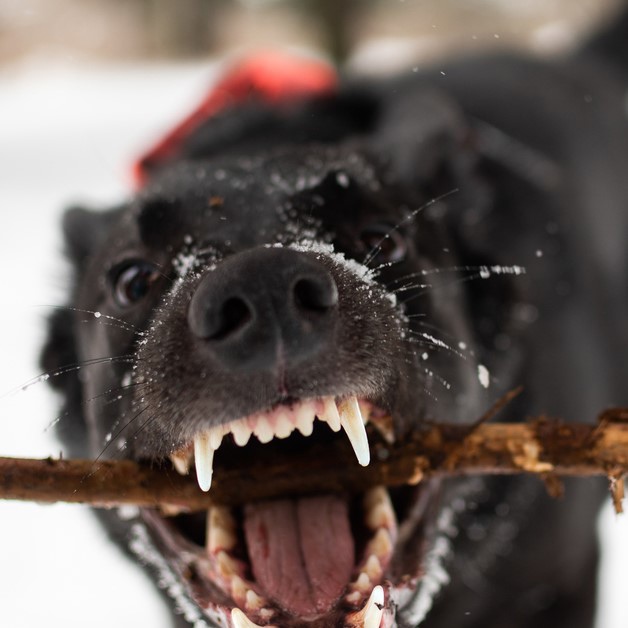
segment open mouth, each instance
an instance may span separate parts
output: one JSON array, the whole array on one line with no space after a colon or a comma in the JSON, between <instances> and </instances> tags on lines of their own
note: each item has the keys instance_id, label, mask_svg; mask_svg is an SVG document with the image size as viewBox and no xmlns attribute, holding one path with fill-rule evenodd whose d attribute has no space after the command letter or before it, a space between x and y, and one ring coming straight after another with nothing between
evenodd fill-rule
<instances>
[{"instance_id":1,"label":"open mouth","mask_svg":"<svg viewBox=\"0 0 628 628\"><path fill-rule=\"evenodd\" d=\"M281 498L244 504L238 507L214 506L206 512L165 517L147 509L141 513L162 553L184 583L189 595L216 625L243 628L259 626L326 628L377 628L393 625L397 607L414 595L421 580L424 554L429 546L439 486L434 479L416 486L390 490L378 485L361 494L289 495ZM319 442L340 437L333 432L344 431L360 465L366 466L371 458L369 439L383 445L394 437L384 412L369 402L352 396L340 399L329 397L303 400L200 432L186 447L170 455L172 463L179 473L189 473L194 466L200 489L210 490L216 450L245 462L258 446L306 448L310 438Z\"/></svg>"}]
</instances>

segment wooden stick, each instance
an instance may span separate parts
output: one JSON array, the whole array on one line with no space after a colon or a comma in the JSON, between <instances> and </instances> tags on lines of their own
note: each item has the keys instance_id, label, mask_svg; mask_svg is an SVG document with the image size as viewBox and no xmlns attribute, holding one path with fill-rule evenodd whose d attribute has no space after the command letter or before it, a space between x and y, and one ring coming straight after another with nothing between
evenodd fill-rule
<instances>
[{"instance_id":1,"label":"wooden stick","mask_svg":"<svg viewBox=\"0 0 628 628\"><path fill-rule=\"evenodd\" d=\"M193 477L180 476L166 464L161 469L140 465L131 461L39 460L0 458L0 498L50 503L59 501L91 504L96 507L112 507L128 504L146 507L160 507L168 512L195 511L206 509L213 503L234 504L286 495L328 492L360 491L378 484L393 486L419 483L424 477L472 474L511 474L529 472L543 477L604 475L612 479L616 508L621 505L622 478L628 471L628 409L606 411L595 425L571 424L542 418L523 424L477 424L473 426L433 425L411 440L392 445L376 442L372 447L372 462L364 469L356 463L345 439L337 438L327 443L315 443L306 451L294 452L273 448L273 444L258 446L253 455L248 456L245 464L234 458L217 465L211 492L202 493Z\"/></svg>"}]
</instances>

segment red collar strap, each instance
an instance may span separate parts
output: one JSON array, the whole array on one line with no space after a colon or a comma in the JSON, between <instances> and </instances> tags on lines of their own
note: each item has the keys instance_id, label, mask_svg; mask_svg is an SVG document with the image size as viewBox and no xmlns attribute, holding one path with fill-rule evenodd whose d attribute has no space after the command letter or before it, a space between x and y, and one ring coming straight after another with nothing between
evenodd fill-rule
<instances>
[{"instance_id":1,"label":"red collar strap","mask_svg":"<svg viewBox=\"0 0 628 628\"><path fill-rule=\"evenodd\" d=\"M154 169L176 158L180 153L182 145L191 134L208 119L219 111L251 99L257 99L272 103L333 92L337 85L337 75L332 67L321 61L291 56L287 54L268 52L242 60L230 69L223 78L219 80L199 106L170 132L142 156L133 166L133 179L137 188L144 184Z\"/></svg>"}]
</instances>

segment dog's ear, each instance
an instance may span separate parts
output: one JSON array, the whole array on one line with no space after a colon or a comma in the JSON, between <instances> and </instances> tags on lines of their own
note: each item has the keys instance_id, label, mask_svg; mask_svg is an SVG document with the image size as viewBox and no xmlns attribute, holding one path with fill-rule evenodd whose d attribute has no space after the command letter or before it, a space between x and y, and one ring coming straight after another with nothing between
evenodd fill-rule
<instances>
[{"instance_id":1,"label":"dog's ear","mask_svg":"<svg viewBox=\"0 0 628 628\"><path fill-rule=\"evenodd\" d=\"M77 266L82 264L106 239L115 223L119 218L122 212L122 208L116 208L105 211L94 211L78 206L74 206L65 211L62 222L66 253L70 260Z\"/></svg>"},{"instance_id":2,"label":"dog's ear","mask_svg":"<svg viewBox=\"0 0 628 628\"><path fill-rule=\"evenodd\" d=\"M464 115L447 95L432 89L419 89L411 98L394 98L394 93L382 106L378 125L372 136L372 149L386 156L393 177L411 188L420 189L423 196L435 196L449 192L458 187L456 179L469 169L474 156L468 144L469 128Z\"/></svg>"},{"instance_id":3,"label":"dog's ear","mask_svg":"<svg viewBox=\"0 0 628 628\"><path fill-rule=\"evenodd\" d=\"M71 367L77 363L77 355L73 330L73 312L68 309L59 309L54 311L48 320L48 331L45 344L40 355L40 365L49 376L48 383L57 390L65 392L72 388L76 377Z\"/></svg>"},{"instance_id":4,"label":"dog's ear","mask_svg":"<svg viewBox=\"0 0 628 628\"><path fill-rule=\"evenodd\" d=\"M528 201L531 196L514 174L485 154L478 131L477 121L471 118L447 95L434 90L421 89L411 98L401 98L388 104L384 109L374 142L385 151L392 177L417 194L420 201L427 204L439 198L444 200L431 206L426 205L426 215L434 214L450 249L457 258L457 264L471 269L464 285L467 307L477 334L476 342L494 355L496 339L511 334L514 342L512 310L525 288L525 279L515 273L495 273L485 282L479 268L512 268L526 265L529 259L516 240L527 227L523 222L530 213L517 198L517 192ZM491 370L497 369L496 362L486 361Z\"/></svg>"},{"instance_id":5,"label":"dog's ear","mask_svg":"<svg viewBox=\"0 0 628 628\"><path fill-rule=\"evenodd\" d=\"M73 367L79 363L75 345L73 311L66 309L60 309L55 311L48 320L47 338L40 355L40 364L43 370L49 377L47 381L52 387L63 395L63 401L61 409L61 419L55 426L55 431L66 447L70 456L86 456L87 438L86 427L81 410L82 399L81 384L77 370Z\"/></svg>"},{"instance_id":6,"label":"dog's ear","mask_svg":"<svg viewBox=\"0 0 628 628\"><path fill-rule=\"evenodd\" d=\"M51 386L63 394L64 400L62 412L63 419L57 428L71 455L83 455L86 441L85 430L81 410L81 385L78 372L74 367L78 362L74 325L74 313L72 309L61 308L54 311L48 321L48 330L46 339L40 355L40 364L44 372L49 375L48 381ZM72 207L64 214L62 226L65 240L66 254L74 266L74 283L76 283L89 256L106 239L122 210L118 208L103 212L91 211L81 207ZM76 293L73 287L72 294Z\"/></svg>"},{"instance_id":7,"label":"dog's ear","mask_svg":"<svg viewBox=\"0 0 628 628\"><path fill-rule=\"evenodd\" d=\"M485 234L474 227L484 222L493 205L493 191L484 169L485 161L477 146L473 124L464 112L450 96L433 88L417 85L411 98L384 98L378 125L371 139L371 150L383 155L391 178L403 186L418 203L423 203L428 215L433 211L438 212L438 221L456 245L456 250L461 256L461 263L479 262L483 255L494 251L493 243L483 238ZM488 256L483 263L490 263Z\"/></svg>"},{"instance_id":8,"label":"dog's ear","mask_svg":"<svg viewBox=\"0 0 628 628\"><path fill-rule=\"evenodd\" d=\"M119 219L122 209L116 208L106 211L94 211L78 206L67 209L62 220L62 226L66 254L73 265L74 276L71 296L75 293L76 284L88 258L104 241L109 234L114 223ZM49 319L48 336L41 355L40 362L46 373L53 374L77 361L73 329L73 311L68 308L56 310ZM60 390L68 388L73 371L49 378L52 386Z\"/></svg>"}]
</instances>

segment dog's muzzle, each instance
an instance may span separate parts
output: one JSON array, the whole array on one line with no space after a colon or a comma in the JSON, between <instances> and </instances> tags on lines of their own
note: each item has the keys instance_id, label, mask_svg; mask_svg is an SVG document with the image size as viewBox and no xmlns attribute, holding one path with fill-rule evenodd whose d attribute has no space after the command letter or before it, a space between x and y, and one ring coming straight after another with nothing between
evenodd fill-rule
<instances>
[{"instance_id":1,"label":"dog's muzzle","mask_svg":"<svg viewBox=\"0 0 628 628\"><path fill-rule=\"evenodd\" d=\"M318 261L297 251L274 247L260 247L230 257L220 264L220 273L209 271L201 281L191 299L188 312L189 327L194 336L203 342L203 350L221 369L240 373L289 369L327 350L333 340L337 321L338 289L329 271Z\"/></svg>"}]
</instances>

